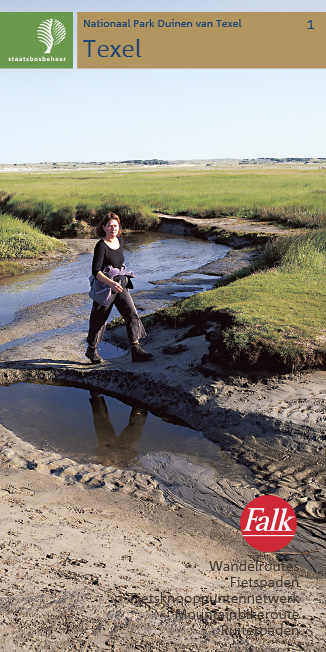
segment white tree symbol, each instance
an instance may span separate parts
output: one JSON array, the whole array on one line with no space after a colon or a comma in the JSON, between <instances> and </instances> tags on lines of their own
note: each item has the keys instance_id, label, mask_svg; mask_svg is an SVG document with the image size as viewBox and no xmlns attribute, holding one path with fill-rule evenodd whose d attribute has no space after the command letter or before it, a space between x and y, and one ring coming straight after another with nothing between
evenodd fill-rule
<instances>
[{"instance_id":1,"label":"white tree symbol","mask_svg":"<svg viewBox=\"0 0 326 652\"><path fill-rule=\"evenodd\" d=\"M37 30L37 36L39 40L47 46L45 54L50 53L53 46L58 44L63 41L66 35L66 30L63 24L59 20L51 18L44 21L40 24Z\"/></svg>"}]
</instances>

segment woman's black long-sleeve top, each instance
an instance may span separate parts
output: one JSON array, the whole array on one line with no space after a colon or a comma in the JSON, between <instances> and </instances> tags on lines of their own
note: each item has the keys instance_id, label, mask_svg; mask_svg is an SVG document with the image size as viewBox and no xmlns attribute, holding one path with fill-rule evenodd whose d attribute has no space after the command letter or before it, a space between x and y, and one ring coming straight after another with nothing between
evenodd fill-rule
<instances>
[{"instance_id":1,"label":"woman's black long-sleeve top","mask_svg":"<svg viewBox=\"0 0 326 652\"><path fill-rule=\"evenodd\" d=\"M119 242L120 246L117 250L111 249L103 240L99 240L95 246L93 259L92 266L92 273L95 278L99 271L104 271L105 267L111 266L120 269L124 261L123 246L122 241L120 237L118 237Z\"/></svg>"}]
</instances>

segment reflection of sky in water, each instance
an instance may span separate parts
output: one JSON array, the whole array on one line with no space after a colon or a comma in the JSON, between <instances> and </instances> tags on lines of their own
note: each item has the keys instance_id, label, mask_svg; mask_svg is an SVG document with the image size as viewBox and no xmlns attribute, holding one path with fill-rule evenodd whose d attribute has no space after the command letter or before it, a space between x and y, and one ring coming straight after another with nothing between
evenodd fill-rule
<instances>
[{"instance_id":1,"label":"reflection of sky in water","mask_svg":"<svg viewBox=\"0 0 326 652\"><path fill-rule=\"evenodd\" d=\"M61 265L53 269L30 274L25 274L8 278L0 279L0 324L3 325L12 321L15 313L19 310L35 304L53 300L63 296L80 292L88 291L89 262L90 256L86 254L80 256L78 260L66 265Z\"/></svg>"},{"instance_id":2,"label":"reflection of sky in water","mask_svg":"<svg viewBox=\"0 0 326 652\"><path fill-rule=\"evenodd\" d=\"M137 458L151 452L165 452L177 454L193 459L200 460L211 466L217 464L221 453L217 445L204 438L202 434L188 427L168 422L149 412L133 408L119 400L102 394L92 396L90 391L76 388L19 383L6 387L0 387L0 402L1 420L4 426L39 449L57 452L78 462L94 462L110 464L118 466L135 466Z\"/></svg>"},{"instance_id":3,"label":"reflection of sky in water","mask_svg":"<svg viewBox=\"0 0 326 652\"><path fill-rule=\"evenodd\" d=\"M132 234L126 245L126 260L129 266L135 270L137 275L137 289L144 289L148 286L143 286L144 281L168 278L177 273L189 269L196 268L202 265L225 255L229 249L225 246L206 241L200 240L190 237L181 237L163 234L156 234L156 239L148 242L138 243L133 241L135 234Z\"/></svg>"},{"instance_id":4,"label":"reflection of sky in water","mask_svg":"<svg viewBox=\"0 0 326 652\"><path fill-rule=\"evenodd\" d=\"M133 234L124 235L125 251L125 262L128 268L136 273L135 289L142 290L147 288L149 281L170 277L178 272L197 267L225 255L228 250L225 246L189 237L180 237L171 235L154 233ZM0 325L11 322L16 312L23 308L71 294L88 292L89 287L88 278L91 272L92 254L82 254L74 262L56 267L50 270L0 279Z\"/></svg>"}]
</instances>

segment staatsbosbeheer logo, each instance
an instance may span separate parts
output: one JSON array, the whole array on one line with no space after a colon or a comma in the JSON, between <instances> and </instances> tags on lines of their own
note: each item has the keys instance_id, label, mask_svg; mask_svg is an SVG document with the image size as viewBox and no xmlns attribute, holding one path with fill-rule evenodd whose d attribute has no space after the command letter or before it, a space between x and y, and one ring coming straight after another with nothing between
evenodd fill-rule
<instances>
[{"instance_id":1,"label":"staatsbosbeheer logo","mask_svg":"<svg viewBox=\"0 0 326 652\"><path fill-rule=\"evenodd\" d=\"M296 516L294 511L287 501L277 496L271 495L260 496L247 504L242 513L240 521L241 532L244 538L250 546L260 551L267 552L273 552L281 549L288 545L295 535L297 524Z\"/></svg>"},{"instance_id":2,"label":"staatsbosbeheer logo","mask_svg":"<svg viewBox=\"0 0 326 652\"><path fill-rule=\"evenodd\" d=\"M68 68L73 68L73 12L57 12L1 12L0 29L0 68L37 68L41 69Z\"/></svg>"}]
</instances>

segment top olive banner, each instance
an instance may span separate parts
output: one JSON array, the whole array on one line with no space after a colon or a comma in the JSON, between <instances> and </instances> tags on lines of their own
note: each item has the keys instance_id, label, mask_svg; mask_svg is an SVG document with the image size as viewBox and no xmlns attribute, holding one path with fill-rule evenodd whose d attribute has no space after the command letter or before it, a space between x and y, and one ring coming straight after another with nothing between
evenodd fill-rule
<instances>
[{"instance_id":1,"label":"top olive banner","mask_svg":"<svg viewBox=\"0 0 326 652\"><path fill-rule=\"evenodd\" d=\"M240 13L175 12L78 12L77 17L77 68L86 68L326 68L326 12L248 12ZM0 12L0 68L73 68L74 24L73 12Z\"/></svg>"},{"instance_id":2,"label":"top olive banner","mask_svg":"<svg viewBox=\"0 0 326 652\"><path fill-rule=\"evenodd\" d=\"M322 68L326 67L326 12L314 13L266 12L224 13L184 12L180 13L154 12L116 12L90 13L78 13L78 68Z\"/></svg>"}]
</instances>

